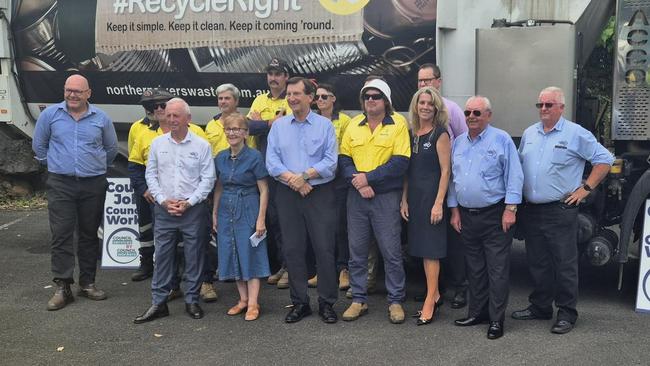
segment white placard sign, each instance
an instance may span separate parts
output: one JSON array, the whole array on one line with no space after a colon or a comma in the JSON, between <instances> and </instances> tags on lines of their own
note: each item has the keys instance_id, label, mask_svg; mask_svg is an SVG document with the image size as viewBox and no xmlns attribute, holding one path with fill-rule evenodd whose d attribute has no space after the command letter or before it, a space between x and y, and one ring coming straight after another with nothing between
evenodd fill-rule
<instances>
[{"instance_id":1,"label":"white placard sign","mask_svg":"<svg viewBox=\"0 0 650 366\"><path fill-rule=\"evenodd\" d=\"M646 200L643 230L643 234L640 251L640 258L639 275L636 305L636 311L650 313L650 200Z\"/></svg>"},{"instance_id":2,"label":"white placard sign","mask_svg":"<svg viewBox=\"0 0 650 366\"><path fill-rule=\"evenodd\" d=\"M139 268L139 254L138 250L140 246L139 237L138 217L133 189L128 178L108 178L108 185L104 207L103 220L103 235L102 268Z\"/></svg>"}]
</instances>

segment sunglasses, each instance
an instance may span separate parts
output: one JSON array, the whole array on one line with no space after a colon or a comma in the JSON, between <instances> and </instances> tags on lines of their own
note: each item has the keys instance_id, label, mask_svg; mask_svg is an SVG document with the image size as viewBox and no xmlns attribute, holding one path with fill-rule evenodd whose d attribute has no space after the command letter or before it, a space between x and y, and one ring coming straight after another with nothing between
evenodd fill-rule
<instances>
[{"instance_id":1,"label":"sunglasses","mask_svg":"<svg viewBox=\"0 0 650 366\"><path fill-rule=\"evenodd\" d=\"M536 103L535 106L539 109L541 109L543 107L547 109L549 109L553 107L555 105L561 103Z\"/></svg>"},{"instance_id":2,"label":"sunglasses","mask_svg":"<svg viewBox=\"0 0 650 366\"><path fill-rule=\"evenodd\" d=\"M165 109L166 107L166 102L160 102L156 103L151 103L146 106L148 110L155 110L156 108L160 108Z\"/></svg>"},{"instance_id":3,"label":"sunglasses","mask_svg":"<svg viewBox=\"0 0 650 366\"><path fill-rule=\"evenodd\" d=\"M479 110L465 110L464 113L465 116L468 117L471 115L475 115L473 116L477 117L481 116L482 112Z\"/></svg>"},{"instance_id":4,"label":"sunglasses","mask_svg":"<svg viewBox=\"0 0 650 366\"><path fill-rule=\"evenodd\" d=\"M364 94L363 97L363 99L367 101L370 100L375 100L375 101L383 99L383 94Z\"/></svg>"},{"instance_id":5,"label":"sunglasses","mask_svg":"<svg viewBox=\"0 0 650 366\"><path fill-rule=\"evenodd\" d=\"M331 96L333 97L333 95L327 94L322 94L320 95L318 94L315 95L315 100L321 99L325 101Z\"/></svg>"}]
</instances>

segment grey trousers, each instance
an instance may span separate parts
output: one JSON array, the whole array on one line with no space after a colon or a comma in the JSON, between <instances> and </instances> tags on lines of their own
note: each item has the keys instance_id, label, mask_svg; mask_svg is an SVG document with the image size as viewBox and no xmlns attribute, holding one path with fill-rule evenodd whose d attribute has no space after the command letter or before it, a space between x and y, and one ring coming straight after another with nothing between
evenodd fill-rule
<instances>
[{"instance_id":1,"label":"grey trousers","mask_svg":"<svg viewBox=\"0 0 650 366\"><path fill-rule=\"evenodd\" d=\"M73 277L75 265L75 255L73 247L73 236L75 229L78 230L78 244L76 254L79 265L79 286L86 286L95 282L96 268L101 248L97 233L102 217L107 184L105 175L87 178L78 178L51 173L47 177L47 191L49 222L52 235L51 246L51 268L54 280L61 280L67 283L74 283Z\"/></svg>"},{"instance_id":2,"label":"grey trousers","mask_svg":"<svg viewBox=\"0 0 650 366\"><path fill-rule=\"evenodd\" d=\"M173 278L175 270L175 252L178 240L178 233L182 234L184 244L183 248L185 260L184 276L185 281L183 289L186 303L198 303L204 260L204 247L207 242L207 235L206 224L207 216L205 201L188 208L181 217L172 216L160 205L156 204L154 208L155 223L154 227L155 257L154 273L151 285L152 291L152 304L158 305L166 302L167 297L173 286Z\"/></svg>"},{"instance_id":3,"label":"grey trousers","mask_svg":"<svg viewBox=\"0 0 650 366\"><path fill-rule=\"evenodd\" d=\"M403 302L405 297L405 274L402 260L401 239L401 217L399 211L399 203L401 199L401 192L397 191L378 194L372 199L365 199L354 189L349 189L348 194L347 216L348 222L348 238L350 253L349 267L351 288L354 302L367 303L367 284L369 247L374 233L378 247L384 260L385 278L385 284L388 294L387 299L390 304Z\"/></svg>"}]
</instances>

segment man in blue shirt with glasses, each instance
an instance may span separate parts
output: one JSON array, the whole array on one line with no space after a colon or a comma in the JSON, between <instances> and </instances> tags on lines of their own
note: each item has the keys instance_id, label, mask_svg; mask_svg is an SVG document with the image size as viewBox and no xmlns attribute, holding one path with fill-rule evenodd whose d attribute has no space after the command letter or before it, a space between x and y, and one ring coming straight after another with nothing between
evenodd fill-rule
<instances>
[{"instance_id":1,"label":"man in blue shirt with glasses","mask_svg":"<svg viewBox=\"0 0 650 366\"><path fill-rule=\"evenodd\" d=\"M51 267L56 287L55 293L46 306L48 310L59 310L74 300L70 287L74 280L75 253L73 247L73 232L78 229L78 247L76 253L79 265L79 294L93 300L104 300L107 294L95 287L96 264L101 247L97 237L97 231L101 222L107 185L106 174L107 168L117 154L117 137L112 121L103 111L88 103L91 93L87 79L80 75L72 75L66 81L64 87L64 101L46 108L37 119L32 146L38 160L48 168L47 188L48 212L52 235L51 246Z\"/></svg>"}]
</instances>

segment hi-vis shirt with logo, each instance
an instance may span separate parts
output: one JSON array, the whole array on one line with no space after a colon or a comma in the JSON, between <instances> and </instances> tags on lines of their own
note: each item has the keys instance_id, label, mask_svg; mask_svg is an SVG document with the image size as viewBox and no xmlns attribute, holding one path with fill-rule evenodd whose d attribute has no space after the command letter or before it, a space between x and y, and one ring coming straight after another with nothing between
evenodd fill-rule
<instances>
[{"instance_id":1,"label":"hi-vis shirt with logo","mask_svg":"<svg viewBox=\"0 0 650 366\"><path fill-rule=\"evenodd\" d=\"M205 131L207 138L211 145L212 151L212 156L214 157L221 151L229 148L229 144L225 135L223 123L221 120L221 114L217 114L212 120L208 122L205 128ZM257 144L254 136L248 136L246 140L247 146L255 149L257 148Z\"/></svg>"}]
</instances>

